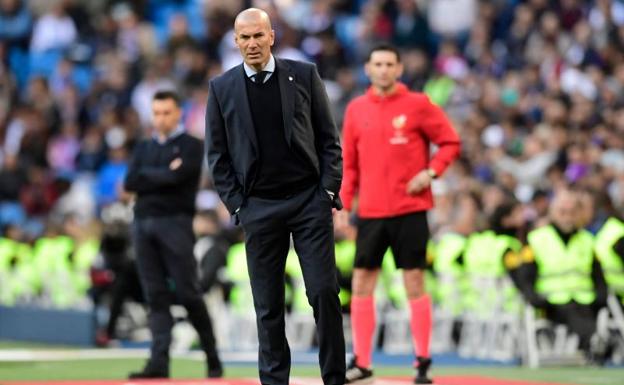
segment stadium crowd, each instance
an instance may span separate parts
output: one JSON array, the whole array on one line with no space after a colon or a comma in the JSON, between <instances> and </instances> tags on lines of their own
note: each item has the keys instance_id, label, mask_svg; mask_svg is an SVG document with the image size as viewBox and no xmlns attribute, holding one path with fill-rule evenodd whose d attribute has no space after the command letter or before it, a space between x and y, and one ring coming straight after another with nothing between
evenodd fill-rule
<instances>
[{"instance_id":1,"label":"stadium crowd","mask_svg":"<svg viewBox=\"0 0 624 385\"><path fill-rule=\"evenodd\" d=\"M108 235L120 233L116 225L129 223L131 196L121 189L129 155L138 139L151 135L150 102L155 90L175 89L184 97L184 125L188 133L203 139L208 80L241 62L231 28L235 14L251 5L267 10L275 27L277 56L316 62L326 86L339 128L346 104L368 86L361 68L369 48L378 41L388 41L400 48L405 69L402 80L412 90L423 91L447 112L462 140L462 156L433 187L436 205L429 218L435 241L451 233L466 236L492 228L492 218L501 215L501 208L513 200L516 214L515 235L524 242L528 231L548 221L549 205L556 190L567 186L575 189L576 226L596 235L608 218L624 214L624 2L617 0L451 0L275 0L237 1L215 0L144 0L128 2L116 0L0 0L0 243L0 302L7 305L25 301L62 307L80 306L97 294L97 286L115 280L92 266L126 269L125 264L110 261L131 258L130 252ZM227 246L240 237L212 189L209 175L205 171L197 201L199 246L206 235L218 237L216 254L206 260L205 290L217 279L216 269L226 263ZM348 229L337 229L341 238L352 238Z\"/></svg>"}]
</instances>

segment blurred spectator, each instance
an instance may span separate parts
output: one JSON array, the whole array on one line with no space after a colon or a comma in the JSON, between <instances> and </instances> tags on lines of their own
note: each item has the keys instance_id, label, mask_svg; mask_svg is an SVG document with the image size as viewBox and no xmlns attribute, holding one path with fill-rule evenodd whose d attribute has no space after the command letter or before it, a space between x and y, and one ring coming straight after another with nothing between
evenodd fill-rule
<instances>
[{"instance_id":1,"label":"blurred spectator","mask_svg":"<svg viewBox=\"0 0 624 385\"><path fill-rule=\"evenodd\" d=\"M113 7L111 12L113 19L118 24L118 29L116 45L121 59L127 63L133 63L137 61L141 53L140 46L140 37L139 20L131 6L127 3L118 3Z\"/></svg>"},{"instance_id":2,"label":"blurred spectator","mask_svg":"<svg viewBox=\"0 0 624 385\"><path fill-rule=\"evenodd\" d=\"M566 30L570 30L574 28L577 23L581 20L583 16L582 1L578 0L560 0L558 8L558 15L562 23L562 27Z\"/></svg>"},{"instance_id":3,"label":"blurred spectator","mask_svg":"<svg viewBox=\"0 0 624 385\"><path fill-rule=\"evenodd\" d=\"M16 132L16 142L19 155L20 161L27 165L35 165L41 167L47 167L47 142L50 135L51 126L51 122L46 120L44 116L36 109L28 108L24 110L23 120L18 122L19 125L24 124L15 129L24 131Z\"/></svg>"},{"instance_id":4,"label":"blurred spectator","mask_svg":"<svg viewBox=\"0 0 624 385\"><path fill-rule=\"evenodd\" d=\"M94 172L98 170L106 160L106 151L104 142L100 130L96 127L91 126L87 128L80 144L80 150L77 156L76 163L78 171L89 172Z\"/></svg>"},{"instance_id":5,"label":"blurred spectator","mask_svg":"<svg viewBox=\"0 0 624 385\"><path fill-rule=\"evenodd\" d=\"M76 159L79 153L80 149L79 133L77 125L73 123L67 123L63 125L60 133L51 138L47 148L47 153L48 165L53 171L60 172L73 172L76 168Z\"/></svg>"},{"instance_id":6,"label":"blurred spectator","mask_svg":"<svg viewBox=\"0 0 624 385\"><path fill-rule=\"evenodd\" d=\"M534 14L528 6L520 4L515 10L513 21L505 42L505 50L508 52L507 57L507 65L511 68L518 68L524 65L526 59L524 55L529 36L534 26Z\"/></svg>"},{"instance_id":7,"label":"blurred spectator","mask_svg":"<svg viewBox=\"0 0 624 385\"><path fill-rule=\"evenodd\" d=\"M186 128L186 132L195 137L200 139L204 139L205 133L205 120L206 106L208 98L208 86L202 86L200 87L195 87L191 93L191 97L184 106L184 127Z\"/></svg>"},{"instance_id":8,"label":"blurred spectator","mask_svg":"<svg viewBox=\"0 0 624 385\"><path fill-rule=\"evenodd\" d=\"M339 93L335 98L331 99L332 103L333 116L338 127L342 130L342 125L344 117L344 112L348 103L355 97L362 93L362 89L358 86L355 71L349 67L337 67L336 74L336 84L338 87Z\"/></svg>"},{"instance_id":9,"label":"blurred spectator","mask_svg":"<svg viewBox=\"0 0 624 385\"><path fill-rule=\"evenodd\" d=\"M139 115L144 126L148 126L151 121L151 104L154 93L158 90L171 90L175 88L175 84L170 80L159 76L158 69L154 66L150 66L146 71L144 76L141 81L137 84L132 93L132 105Z\"/></svg>"},{"instance_id":10,"label":"blurred spectator","mask_svg":"<svg viewBox=\"0 0 624 385\"><path fill-rule=\"evenodd\" d=\"M44 119L46 126L50 128L50 132L55 132L59 129L60 119L60 115L47 81L44 77L35 77L30 80L25 98L26 102L36 110L42 119Z\"/></svg>"},{"instance_id":11,"label":"blurred spectator","mask_svg":"<svg viewBox=\"0 0 624 385\"><path fill-rule=\"evenodd\" d=\"M95 184L95 192L97 207L101 208L118 200L122 189L123 180L127 172L128 164L128 152L125 146L125 134L121 128L115 127L108 131L106 135L106 144L108 148L108 153L107 160L98 171Z\"/></svg>"},{"instance_id":12,"label":"blurred spectator","mask_svg":"<svg viewBox=\"0 0 624 385\"><path fill-rule=\"evenodd\" d=\"M131 77L130 67L119 57L113 55L101 57L101 76L100 81L94 84L87 105L92 122L98 120L102 115L111 110L117 110L129 105L131 100Z\"/></svg>"},{"instance_id":13,"label":"blurred spectator","mask_svg":"<svg viewBox=\"0 0 624 385\"><path fill-rule=\"evenodd\" d=\"M439 0L437 1L426 2L427 6L427 14L428 22L437 41L445 39L451 39L460 43L465 42L469 31L477 19L478 8L478 4L477 0Z\"/></svg>"},{"instance_id":14,"label":"blurred spectator","mask_svg":"<svg viewBox=\"0 0 624 385\"><path fill-rule=\"evenodd\" d=\"M9 114L12 110L12 101L14 89L13 83L9 69L5 64L4 58L6 55L7 47L0 39L0 130L7 122Z\"/></svg>"},{"instance_id":15,"label":"blurred spectator","mask_svg":"<svg viewBox=\"0 0 624 385\"><path fill-rule=\"evenodd\" d=\"M65 11L75 24L79 38L82 39L92 35L94 31L87 8L89 7L88 3L91 3L91 11L98 11L98 1L86 2L78 0L61 0Z\"/></svg>"},{"instance_id":16,"label":"blurred spectator","mask_svg":"<svg viewBox=\"0 0 624 385\"><path fill-rule=\"evenodd\" d=\"M89 120L89 116L82 99L80 95L80 91L72 84L67 86L58 97L57 104L61 121L65 124L74 124L78 126L78 133L83 134L82 128L88 124Z\"/></svg>"},{"instance_id":17,"label":"blurred spectator","mask_svg":"<svg viewBox=\"0 0 624 385\"><path fill-rule=\"evenodd\" d=\"M26 219L25 213L19 201L20 191L26 182L26 176L25 172L18 164L16 156L7 154L0 169L0 227L10 224L14 224L18 225L23 223Z\"/></svg>"},{"instance_id":18,"label":"blurred spectator","mask_svg":"<svg viewBox=\"0 0 624 385\"><path fill-rule=\"evenodd\" d=\"M188 95L192 93L191 89L199 86L203 88L207 88L206 84L209 77L209 62L204 53L197 49L190 49L185 53L188 57L189 64L181 68L183 70L178 73L178 77Z\"/></svg>"},{"instance_id":19,"label":"blurred spectator","mask_svg":"<svg viewBox=\"0 0 624 385\"><path fill-rule=\"evenodd\" d=\"M49 81L49 88L55 99L59 100L67 88L73 85L72 73L73 67L72 63L68 59L64 59L59 61Z\"/></svg>"},{"instance_id":20,"label":"blurred spectator","mask_svg":"<svg viewBox=\"0 0 624 385\"><path fill-rule=\"evenodd\" d=\"M22 0L2 0L0 3L0 41L5 41L9 48L17 47L22 48L27 48L33 22L31 14L27 7Z\"/></svg>"},{"instance_id":21,"label":"blurred spectator","mask_svg":"<svg viewBox=\"0 0 624 385\"><path fill-rule=\"evenodd\" d=\"M336 79L336 74L338 69L345 66L347 62L344 50L331 31L327 31L320 34L318 38L319 47L319 51L317 55L314 55L318 67L319 73L323 78Z\"/></svg>"},{"instance_id":22,"label":"blurred spectator","mask_svg":"<svg viewBox=\"0 0 624 385\"><path fill-rule=\"evenodd\" d=\"M542 181L543 176L548 168L555 162L557 154L547 150L542 142L537 137L525 137L523 145L520 159L513 158L501 152L493 152L493 163L496 171L500 173L508 173L518 182L530 188L538 186Z\"/></svg>"},{"instance_id":23,"label":"blurred spectator","mask_svg":"<svg viewBox=\"0 0 624 385\"><path fill-rule=\"evenodd\" d=\"M429 27L427 19L418 8L416 1L412 0L396 0L397 8L397 12L393 19L393 41L396 46L403 48L418 48L425 51L429 51L431 42Z\"/></svg>"},{"instance_id":24,"label":"blurred spectator","mask_svg":"<svg viewBox=\"0 0 624 385\"><path fill-rule=\"evenodd\" d=\"M68 188L64 183L57 183L46 171L44 167L33 165L28 168L26 182L20 191L20 201L29 218L33 219L39 223L34 231L40 231L42 224L46 222L47 216L59 197L62 193L61 188Z\"/></svg>"},{"instance_id":25,"label":"blurred spectator","mask_svg":"<svg viewBox=\"0 0 624 385\"><path fill-rule=\"evenodd\" d=\"M66 7L61 0L53 0L48 3L50 9L36 21L34 26L30 48L34 52L43 52L56 49L64 49L70 46L70 44L74 43L77 37L77 30L74 22L68 15L66 11Z\"/></svg>"},{"instance_id":26,"label":"blurred spectator","mask_svg":"<svg viewBox=\"0 0 624 385\"><path fill-rule=\"evenodd\" d=\"M188 27L188 20L184 14L173 14L169 20L169 38L167 42L167 50L170 55L175 56L177 52L180 48L195 48L200 44L191 36Z\"/></svg>"}]
</instances>

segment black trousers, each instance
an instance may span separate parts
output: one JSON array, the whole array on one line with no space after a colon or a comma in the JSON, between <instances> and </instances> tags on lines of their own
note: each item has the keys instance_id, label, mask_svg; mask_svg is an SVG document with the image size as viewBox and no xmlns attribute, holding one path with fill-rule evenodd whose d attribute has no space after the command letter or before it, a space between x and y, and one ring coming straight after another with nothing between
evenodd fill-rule
<instances>
[{"instance_id":1,"label":"black trousers","mask_svg":"<svg viewBox=\"0 0 624 385\"><path fill-rule=\"evenodd\" d=\"M174 302L182 305L186 308L189 320L198 333L202 349L206 354L209 368L220 367L211 321L199 287L197 264L193 254L194 238L192 227L192 217L187 214L168 217L152 217L135 220L133 231L136 251L137 265L142 288L150 310L149 325L152 336L151 356L147 366L160 370L169 366L169 349L171 342L171 332L174 322L169 308Z\"/></svg>"},{"instance_id":2,"label":"black trousers","mask_svg":"<svg viewBox=\"0 0 624 385\"><path fill-rule=\"evenodd\" d=\"M132 260L126 260L121 267L115 273L115 279L112 286L111 293L111 303L109 313L109 318L107 326L107 336L112 339L116 338L116 329L117 321L122 311L123 303L129 298L139 302L144 302L140 281L137 270L136 263Z\"/></svg>"},{"instance_id":3,"label":"black trousers","mask_svg":"<svg viewBox=\"0 0 624 385\"><path fill-rule=\"evenodd\" d=\"M582 305L573 301L563 305L550 305L546 310L546 314L547 318L557 323L564 324L573 332L579 336L579 349L589 352L591 338L596 331L597 323L597 310L595 306L589 305Z\"/></svg>"},{"instance_id":4,"label":"black trousers","mask_svg":"<svg viewBox=\"0 0 624 385\"><path fill-rule=\"evenodd\" d=\"M259 340L259 370L260 380L263 385L288 385L290 369L290 351L285 334L285 288L284 282L285 266L291 235L302 268L308 301L312 307L317 327L319 346L319 363L324 384L345 384L345 347L334 251L333 226L330 197L317 185L303 192L284 199L266 199L250 196L239 212L239 218L245 232L247 260L256 314Z\"/></svg>"}]
</instances>

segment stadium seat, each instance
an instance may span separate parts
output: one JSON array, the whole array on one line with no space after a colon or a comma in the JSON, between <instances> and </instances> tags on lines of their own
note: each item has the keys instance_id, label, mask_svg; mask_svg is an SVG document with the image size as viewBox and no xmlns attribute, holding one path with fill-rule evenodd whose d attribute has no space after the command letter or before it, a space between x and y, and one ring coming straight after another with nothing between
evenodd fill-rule
<instances>
[{"instance_id":1,"label":"stadium seat","mask_svg":"<svg viewBox=\"0 0 624 385\"><path fill-rule=\"evenodd\" d=\"M546 319L537 317L535 308L527 304L524 309L523 328L524 336L522 348L523 348L523 355L522 359L523 365L533 368L537 368L547 366L582 365L586 362L584 355L578 350L579 340L578 336L570 333L565 325L556 325Z\"/></svg>"},{"instance_id":2,"label":"stadium seat","mask_svg":"<svg viewBox=\"0 0 624 385\"><path fill-rule=\"evenodd\" d=\"M518 346L518 341L520 337L520 315L515 304L519 299L516 292L511 290L512 284L508 276L497 277L485 276L474 277L470 278L469 284L480 292L489 294L481 298L479 303L466 306L462 318L462 326L458 349L459 355L465 358L474 358L501 361L508 361L519 357L520 353Z\"/></svg>"},{"instance_id":3,"label":"stadium seat","mask_svg":"<svg viewBox=\"0 0 624 385\"><path fill-rule=\"evenodd\" d=\"M599 333L604 333L606 338L612 342L613 346L613 350L611 360L614 364L619 365L624 364L624 314L623 307L619 302L618 298L614 294L610 294L607 300L607 311L599 315L598 324L598 329ZM600 316L605 313L604 321L603 322ZM605 323L606 327L601 326Z\"/></svg>"}]
</instances>

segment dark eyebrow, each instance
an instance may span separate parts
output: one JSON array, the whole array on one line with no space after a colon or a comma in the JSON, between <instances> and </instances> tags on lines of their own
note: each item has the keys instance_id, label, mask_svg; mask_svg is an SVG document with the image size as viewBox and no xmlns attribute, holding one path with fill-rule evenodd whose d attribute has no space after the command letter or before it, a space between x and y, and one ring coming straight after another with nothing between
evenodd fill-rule
<instances>
[{"instance_id":1,"label":"dark eyebrow","mask_svg":"<svg viewBox=\"0 0 624 385\"><path fill-rule=\"evenodd\" d=\"M259 32L258 32L253 35L256 38L263 36L264 36L265 32L263 31ZM251 36L250 35L241 33L240 35L239 33L239 38L246 39L247 39Z\"/></svg>"}]
</instances>

